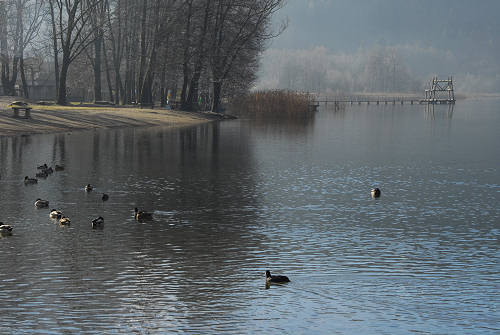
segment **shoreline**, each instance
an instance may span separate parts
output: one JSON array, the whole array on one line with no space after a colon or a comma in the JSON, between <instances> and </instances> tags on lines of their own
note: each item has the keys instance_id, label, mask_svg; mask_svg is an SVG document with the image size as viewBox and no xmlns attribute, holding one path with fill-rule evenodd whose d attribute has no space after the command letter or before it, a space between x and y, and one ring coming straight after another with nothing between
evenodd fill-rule
<instances>
[{"instance_id":1,"label":"shoreline","mask_svg":"<svg viewBox=\"0 0 500 335\"><path fill-rule=\"evenodd\" d=\"M93 106L66 106L29 104L32 108L30 118L14 117L11 108L7 107L10 102L14 101L17 97L0 97L0 137L68 132L83 130L146 127L154 127L158 126L169 127L183 127L201 124L229 118L227 116L201 112L189 112L161 109L142 109L135 107ZM24 115L23 110L19 114Z\"/></svg>"}]
</instances>

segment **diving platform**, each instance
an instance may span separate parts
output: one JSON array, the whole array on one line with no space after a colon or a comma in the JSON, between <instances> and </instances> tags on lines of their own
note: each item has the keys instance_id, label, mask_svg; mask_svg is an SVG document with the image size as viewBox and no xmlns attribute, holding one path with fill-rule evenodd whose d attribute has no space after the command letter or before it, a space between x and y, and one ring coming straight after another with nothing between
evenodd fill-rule
<instances>
[{"instance_id":1,"label":"diving platform","mask_svg":"<svg viewBox=\"0 0 500 335\"><path fill-rule=\"evenodd\" d=\"M439 79L436 77L434 77L431 82L430 89L425 89L425 98L419 102L423 103L434 104L454 104L456 100L455 101L453 81L452 76L447 79Z\"/></svg>"}]
</instances>

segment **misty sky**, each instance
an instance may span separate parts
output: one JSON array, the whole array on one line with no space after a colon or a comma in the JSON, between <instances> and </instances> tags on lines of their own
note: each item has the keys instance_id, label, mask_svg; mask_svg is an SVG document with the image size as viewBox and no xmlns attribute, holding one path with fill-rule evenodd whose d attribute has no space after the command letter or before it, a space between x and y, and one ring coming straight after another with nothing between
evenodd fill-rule
<instances>
[{"instance_id":1,"label":"misty sky","mask_svg":"<svg viewBox=\"0 0 500 335\"><path fill-rule=\"evenodd\" d=\"M376 45L395 47L402 60L416 77L423 79L433 74L444 76L452 75L468 82L464 90L473 91L500 91L500 1L496 0L288 0L286 7L282 9L276 19L289 18L289 25L287 30L270 44L270 49L297 49L306 50L321 46L333 54L348 54L368 50Z\"/></svg>"}]
</instances>

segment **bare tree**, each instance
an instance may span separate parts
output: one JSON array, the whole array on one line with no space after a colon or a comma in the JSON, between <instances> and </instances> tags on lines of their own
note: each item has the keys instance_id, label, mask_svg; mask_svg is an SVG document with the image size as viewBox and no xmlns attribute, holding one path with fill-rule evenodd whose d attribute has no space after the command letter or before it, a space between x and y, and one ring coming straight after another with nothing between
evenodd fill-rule
<instances>
[{"instance_id":1,"label":"bare tree","mask_svg":"<svg viewBox=\"0 0 500 335\"><path fill-rule=\"evenodd\" d=\"M101 83L102 71L102 65L104 42L104 28L106 27L105 23L108 5L108 0L102 0L90 8L90 22L93 33L93 43L90 45L93 50L93 54L89 56L94 72L94 101L102 101L102 87Z\"/></svg>"},{"instance_id":2,"label":"bare tree","mask_svg":"<svg viewBox=\"0 0 500 335\"><path fill-rule=\"evenodd\" d=\"M62 58L60 66L58 79L57 80L58 84L57 103L63 105L67 104L67 89L66 84L69 68L72 62L94 41L95 37L94 29L88 29L88 24L91 18L91 14L95 12L98 5L100 5L102 0L48 0L50 5L52 25L55 33L53 37L55 46L59 45L61 50ZM57 59L58 53L55 56Z\"/></svg>"},{"instance_id":3,"label":"bare tree","mask_svg":"<svg viewBox=\"0 0 500 335\"><path fill-rule=\"evenodd\" d=\"M0 4L0 41L1 75L1 80L5 96L6 95L16 95L15 86L18 74L18 68L20 57L20 52L23 32L22 29L22 16L21 9L18 5L17 1L2 1Z\"/></svg>"},{"instance_id":4,"label":"bare tree","mask_svg":"<svg viewBox=\"0 0 500 335\"><path fill-rule=\"evenodd\" d=\"M211 73L213 82L212 87L213 95L212 112L219 112L220 101L224 82L242 55L248 52L252 53L256 55L264 49L264 43L282 31L274 32L270 31L270 22L272 15L284 5L284 0L245 0L230 2L222 0L215 0L215 17L211 32L210 40L211 44L209 49Z\"/></svg>"},{"instance_id":5,"label":"bare tree","mask_svg":"<svg viewBox=\"0 0 500 335\"><path fill-rule=\"evenodd\" d=\"M107 14L106 21L108 36L107 35L108 46L111 48L108 52L111 53L112 63L116 93L115 96L115 103L120 103L120 96L122 103L125 103L125 90L122 79L121 72L121 64L123 59L125 39L126 34L125 29L127 21L126 20L127 16L123 15L127 7L127 0L116 0L115 2L107 1L107 8L106 12ZM107 57L107 51L105 50L104 55Z\"/></svg>"},{"instance_id":6,"label":"bare tree","mask_svg":"<svg viewBox=\"0 0 500 335\"><path fill-rule=\"evenodd\" d=\"M23 93L26 98L29 98L29 88L26 77L25 64L25 51L28 46L32 45L39 35L40 29L44 20L45 14L43 0L17 0L18 11L21 15L20 22L21 28L19 48L19 55L20 59L19 68L20 71L23 89Z\"/></svg>"},{"instance_id":7,"label":"bare tree","mask_svg":"<svg viewBox=\"0 0 500 335\"><path fill-rule=\"evenodd\" d=\"M10 88L9 83L10 79L9 70L9 56L8 51L7 18L7 1L0 1L0 52L1 74L1 81L5 95L12 95L9 89Z\"/></svg>"},{"instance_id":8,"label":"bare tree","mask_svg":"<svg viewBox=\"0 0 500 335\"><path fill-rule=\"evenodd\" d=\"M193 71L189 86L189 93L184 107L189 110L193 110L197 109L197 102L199 90L199 83L203 68L206 62L207 48L207 37L209 25L209 22L213 15L212 5L213 7L213 0L204 0L204 8L199 8L201 9L196 11L204 14L203 15L197 30L197 41L195 49Z\"/></svg>"}]
</instances>

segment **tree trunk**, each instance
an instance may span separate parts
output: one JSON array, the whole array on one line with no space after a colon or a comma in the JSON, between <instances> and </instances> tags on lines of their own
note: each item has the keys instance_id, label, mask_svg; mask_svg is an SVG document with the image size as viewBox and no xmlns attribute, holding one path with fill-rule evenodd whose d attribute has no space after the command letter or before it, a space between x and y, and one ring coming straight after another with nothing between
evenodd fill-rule
<instances>
[{"instance_id":1,"label":"tree trunk","mask_svg":"<svg viewBox=\"0 0 500 335\"><path fill-rule=\"evenodd\" d=\"M0 1L0 51L1 73L1 83L3 87L3 95L13 95L12 91L13 87L11 87L10 82L10 78L9 61L10 57L8 55L7 27L7 3L3 1Z\"/></svg>"},{"instance_id":2,"label":"tree trunk","mask_svg":"<svg viewBox=\"0 0 500 335\"><path fill-rule=\"evenodd\" d=\"M189 49L190 49L191 29L192 5L192 0L188 4L188 11L186 21L186 28L184 44L183 61L183 82L181 94L181 109L186 111L187 107L187 93L189 77L189 69L188 65L189 65L190 54Z\"/></svg>"},{"instance_id":3,"label":"tree trunk","mask_svg":"<svg viewBox=\"0 0 500 335\"><path fill-rule=\"evenodd\" d=\"M106 50L103 43L104 50L103 55L104 60L105 64L106 72L106 77L108 86L109 94L109 101L114 101L114 98L112 84L110 73L109 64Z\"/></svg>"},{"instance_id":4,"label":"tree trunk","mask_svg":"<svg viewBox=\"0 0 500 335\"><path fill-rule=\"evenodd\" d=\"M118 1L116 5L116 10L119 14L117 16L117 22L112 24L111 15L111 10L109 6L108 0L106 3L107 11L106 9L108 26L110 37L112 64L115 77L115 85L116 91L114 95L114 102L116 105L120 104L120 98L123 105L125 103L123 83L122 82L120 74L120 68L122 57L122 32L123 34L122 25L122 16L121 12L122 2ZM104 59L106 63L108 82L108 86L112 86L110 78L106 48L104 46ZM113 25L116 26L117 34L113 34Z\"/></svg>"},{"instance_id":5,"label":"tree trunk","mask_svg":"<svg viewBox=\"0 0 500 335\"><path fill-rule=\"evenodd\" d=\"M140 99L141 103L150 104L154 103L153 102L152 82L153 82L152 74L148 72L145 77L144 82L141 89L141 97Z\"/></svg>"},{"instance_id":6,"label":"tree trunk","mask_svg":"<svg viewBox=\"0 0 500 335\"><path fill-rule=\"evenodd\" d=\"M20 59L20 65L19 63L21 77L23 89L23 94L26 99L29 99L29 89L28 84L26 78L24 64L24 60L22 55Z\"/></svg>"},{"instance_id":7,"label":"tree trunk","mask_svg":"<svg viewBox=\"0 0 500 335\"><path fill-rule=\"evenodd\" d=\"M94 42L94 101L102 101L102 97L101 76L101 69L102 49L103 39L102 35L99 31L97 36Z\"/></svg>"},{"instance_id":8,"label":"tree trunk","mask_svg":"<svg viewBox=\"0 0 500 335\"><path fill-rule=\"evenodd\" d=\"M220 106L220 101L222 89L222 81L214 81L213 84L213 95L212 112L217 113L219 112Z\"/></svg>"},{"instance_id":9,"label":"tree trunk","mask_svg":"<svg viewBox=\"0 0 500 335\"><path fill-rule=\"evenodd\" d=\"M117 46L116 50L113 42L113 64L115 75L115 86L117 90L117 94L115 96L115 104L119 104L121 98L121 104L127 104L127 93L126 88L127 73L129 64L128 60L128 56L127 56L125 72L125 87L122 79L120 71L121 63L121 58L119 55L119 49ZM128 47L127 50L128 52Z\"/></svg>"},{"instance_id":10,"label":"tree trunk","mask_svg":"<svg viewBox=\"0 0 500 335\"><path fill-rule=\"evenodd\" d=\"M19 57L15 56L12 63L12 71L10 74L8 60L6 63L2 63L2 74L1 76L4 94L10 96L15 96L16 94L15 86L17 79Z\"/></svg>"},{"instance_id":11,"label":"tree trunk","mask_svg":"<svg viewBox=\"0 0 500 335\"><path fill-rule=\"evenodd\" d=\"M199 81L201 74L201 63L197 64L197 68L195 68L195 70L190 82L190 87L188 96L187 101L187 106L188 110L194 111L198 109L198 102L197 104L198 96Z\"/></svg>"},{"instance_id":12,"label":"tree trunk","mask_svg":"<svg viewBox=\"0 0 500 335\"><path fill-rule=\"evenodd\" d=\"M190 110L194 110L198 109L199 105L198 107L199 82L203 66L203 62L205 58L205 52L204 47L208 26L209 17L210 17L211 0L206 0L204 15L204 19L201 33L198 40L197 51L197 56L194 68L194 72L189 85L189 92L187 100L187 108Z\"/></svg>"},{"instance_id":13,"label":"tree trunk","mask_svg":"<svg viewBox=\"0 0 500 335\"><path fill-rule=\"evenodd\" d=\"M140 45L141 49L140 58L140 62L139 75L137 79L137 84L141 86L137 88L141 91L135 93L138 94L141 100L143 95L142 90L145 74L145 70L147 53L146 46L146 34L147 26L146 22L147 14L147 8L148 2L147 0L143 0L142 10L141 25L141 32ZM139 102L143 103L144 101L140 100Z\"/></svg>"},{"instance_id":14,"label":"tree trunk","mask_svg":"<svg viewBox=\"0 0 500 335\"><path fill-rule=\"evenodd\" d=\"M60 71L59 84L59 88L57 96L57 104L62 105L67 105L68 101L67 100L67 92L66 83L69 66L69 61L67 57L63 56L62 63Z\"/></svg>"},{"instance_id":15,"label":"tree trunk","mask_svg":"<svg viewBox=\"0 0 500 335\"><path fill-rule=\"evenodd\" d=\"M160 105L161 107L165 107L167 104L167 100L166 93L167 95L166 86L166 64L164 63L161 70L160 81Z\"/></svg>"},{"instance_id":16,"label":"tree trunk","mask_svg":"<svg viewBox=\"0 0 500 335\"><path fill-rule=\"evenodd\" d=\"M52 1L49 1L52 29L52 36L54 59L54 72L55 76L56 92L56 100L58 100L57 94L59 93L59 72L58 53L57 32L55 17L53 4Z\"/></svg>"},{"instance_id":17,"label":"tree trunk","mask_svg":"<svg viewBox=\"0 0 500 335\"><path fill-rule=\"evenodd\" d=\"M127 52L127 57L125 67L125 84L123 102L126 104L131 104L133 100L133 93L132 95L134 88L133 82L134 72L133 74L131 55L130 49L128 49Z\"/></svg>"}]
</instances>

